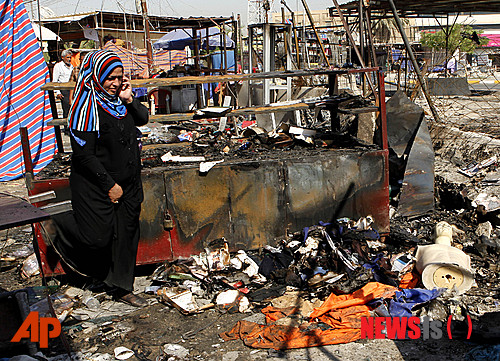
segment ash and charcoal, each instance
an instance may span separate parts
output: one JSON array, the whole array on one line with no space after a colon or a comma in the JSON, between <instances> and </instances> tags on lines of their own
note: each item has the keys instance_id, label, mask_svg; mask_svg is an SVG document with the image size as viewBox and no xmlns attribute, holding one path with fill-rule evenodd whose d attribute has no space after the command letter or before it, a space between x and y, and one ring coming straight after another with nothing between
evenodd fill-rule
<instances>
[{"instance_id":1,"label":"ash and charcoal","mask_svg":"<svg viewBox=\"0 0 500 361\"><path fill-rule=\"evenodd\" d=\"M162 161L161 157L168 152L180 156L203 156L206 161L225 161L275 159L286 157L300 157L304 155L313 156L332 149L379 149L377 145L364 142L356 137L358 126L357 115L347 114L338 114L338 129L332 130L332 123L329 111L324 108L330 103L326 100L315 110L300 110L300 122L303 126L297 127L294 120L283 121L275 130L269 131L258 126L258 122L241 116L228 122L222 131L218 120L205 120L181 122L174 125L163 125L159 123L151 123L139 129L141 148L142 168L151 168L163 166L169 167L173 163ZM70 172L71 154L57 154L55 159L36 176L40 179L46 179L62 177L68 177ZM345 94L338 97L342 102L335 101L336 104L348 109L370 105L370 101L361 97ZM182 162L186 164L193 162Z\"/></svg>"}]
</instances>

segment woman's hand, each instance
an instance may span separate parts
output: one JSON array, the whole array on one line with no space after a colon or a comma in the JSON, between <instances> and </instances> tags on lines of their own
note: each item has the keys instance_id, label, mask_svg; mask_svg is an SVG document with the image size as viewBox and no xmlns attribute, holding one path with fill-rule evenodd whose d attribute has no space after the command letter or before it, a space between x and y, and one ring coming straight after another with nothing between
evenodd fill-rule
<instances>
[{"instance_id":1,"label":"woman's hand","mask_svg":"<svg viewBox=\"0 0 500 361\"><path fill-rule=\"evenodd\" d=\"M123 191L121 187L116 182L115 185L109 190L108 195L110 199L113 203L118 203L119 199L122 197L123 193Z\"/></svg>"},{"instance_id":2,"label":"woman's hand","mask_svg":"<svg viewBox=\"0 0 500 361\"><path fill-rule=\"evenodd\" d=\"M121 89L119 96L122 101L127 104L131 103L133 101L133 97L132 88L130 81L127 77L124 76L123 79Z\"/></svg>"}]
</instances>

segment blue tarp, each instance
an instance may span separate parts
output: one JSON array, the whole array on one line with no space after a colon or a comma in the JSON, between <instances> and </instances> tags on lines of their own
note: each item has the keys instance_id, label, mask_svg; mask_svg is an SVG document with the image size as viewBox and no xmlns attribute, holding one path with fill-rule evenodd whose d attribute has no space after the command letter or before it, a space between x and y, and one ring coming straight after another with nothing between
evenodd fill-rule
<instances>
[{"instance_id":1,"label":"blue tarp","mask_svg":"<svg viewBox=\"0 0 500 361\"><path fill-rule=\"evenodd\" d=\"M181 50L188 46L193 49L194 41L192 29L177 29L167 33L153 44L154 49ZM210 27L208 35L209 35L208 42L210 48L220 47L224 46L221 40L220 29L217 27ZM206 48L206 29L196 30L198 39L201 39L201 48ZM225 35L226 48L234 48L235 44L231 38Z\"/></svg>"},{"instance_id":2,"label":"blue tarp","mask_svg":"<svg viewBox=\"0 0 500 361\"><path fill-rule=\"evenodd\" d=\"M416 289L404 289L400 291L396 291L394 299L390 300L389 311L392 317L411 317L413 307L430 301L438 297L445 289L438 289L436 288L432 290L422 289L414 288Z\"/></svg>"},{"instance_id":3,"label":"blue tarp","mask_svg":"<svg viewBox=\"0 0 500 361\"><path fill-rule=\"evenodd\" d=\"M211 54L212 60L212 65L213 69L224 69L224 65L223 62L224 60L223 51L221 56L221 52L216 52ZM235 59L234 50L227 50L227 63L228 71L235 71Z\"/></svg>"}]
</instances>

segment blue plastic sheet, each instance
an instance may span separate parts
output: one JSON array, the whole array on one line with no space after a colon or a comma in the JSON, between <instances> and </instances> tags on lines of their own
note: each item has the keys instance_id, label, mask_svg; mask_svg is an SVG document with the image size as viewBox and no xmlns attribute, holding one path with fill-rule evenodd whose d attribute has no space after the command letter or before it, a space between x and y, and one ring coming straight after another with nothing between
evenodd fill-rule
<instances>
[{"instance_id":1,"label":"blue plastic sheet","mask_svg":"<svg viewBox=\"0 0 500 361\"><path fill-rule=\"evenodd\" d=\"M389 311L392 317L411 317L413 307L430 301L436 298L446 290L441 288L440 289L436 288L432 290L422 289L414 288L416 289L405 289L400 291L396 291L394 298L391 301L389 305Z\"/></svg>"}]
</instances>

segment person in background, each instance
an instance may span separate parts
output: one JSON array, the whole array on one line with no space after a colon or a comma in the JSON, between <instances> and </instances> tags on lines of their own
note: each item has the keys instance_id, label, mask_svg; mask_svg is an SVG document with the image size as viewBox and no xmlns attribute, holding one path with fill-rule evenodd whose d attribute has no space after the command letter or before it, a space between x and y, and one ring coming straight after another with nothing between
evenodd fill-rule
<instances>
[{"instance_id":1,"label":"person in background","mask_svg":"<svg viewBox=\"0 0 500 361\"><path fill-rule=\"evenodd\" d=\"M73 71L73 67L71 63L72 53L71 49L64 49L61 54L61 61L55 64L53 70L53 82L64 83L69 82ZM70 90L55 90L55 97L61 101L62 108L63 112L63 118L67 118L70 106Z\"/></svg>"},{"instance_id":2,"label":"person in background","mask_svg":"<svg viewBox=\"0 0 500 361\"><path fill-rule=\"evenodd\" d=\"M58 229L58 235L52 242L55 250L72 270L104 282L109 292L117 299L138 307L148 305L146 300L132 293L137 250L139 239L139 218L143 196L140 156L136 127L148 123L148 109L133 97L131 83L123 74L123 65L119 57L113 52L100 50L87 54L84 58L75 88L73 101L68 116L68 125L73 153L70 180L73 212L53 216Z\"/></svg>"}]
</instances>

